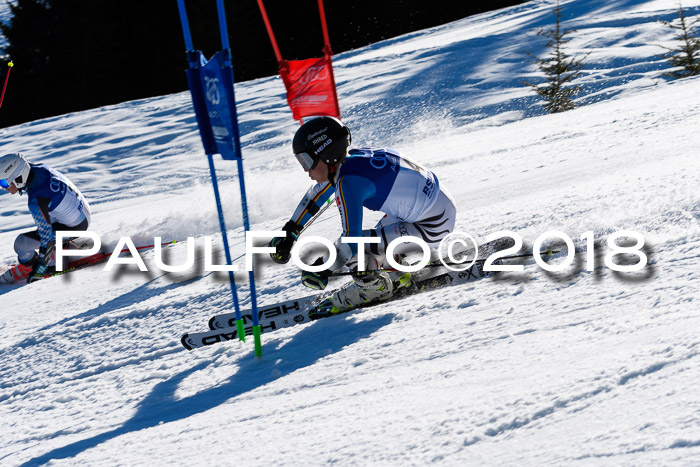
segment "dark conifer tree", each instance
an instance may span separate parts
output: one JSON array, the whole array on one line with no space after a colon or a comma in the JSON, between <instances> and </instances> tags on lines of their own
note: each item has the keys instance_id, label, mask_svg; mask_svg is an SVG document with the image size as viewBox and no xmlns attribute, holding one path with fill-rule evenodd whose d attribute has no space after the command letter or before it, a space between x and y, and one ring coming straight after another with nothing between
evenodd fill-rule
<instances>
[{"instance_id":1,"label":"dark conifer tree","mask_svg":"<svg viewBox=\"0 0 700 467\"><path fill-rule=\"evenodd\" d=\"M700 39L698 29L700 22L700 18L688 18L683 7L681 2L679 2L678 14L679 19L676 24L662 20L662 22L676 31L675 39L679 42L679 46L675 48L665 48L669 51L666 55L668 60L675 69L665 74L672 78L679 78L696 75L700 74Z\"/></svg>"},{"instance_id":2,"label":"dark conifer tree","mask_svg":"<svg viewBox=\"0 0 700 467\"><path fill-rule=\"evenodd\" d=\"M538 58L531 55L538 68L544 74L546 82L538 84L526 82L522 83L529 86L545 101L544 107L547 112L554 113L570 110L577 107L572 99L581 89L581 85L574 85L570 83L582 74L583 64L583 58L579 59L569 56L565 51L565 44L571 40L566 37L575 31L574 29L564 30L561 24L561 8L558 0L553 11L555 18L555 25L553 29L541 29L537 34L548 39L546 45L549 51L548 55L544 58Z\"/></svg>"}]
</instances>

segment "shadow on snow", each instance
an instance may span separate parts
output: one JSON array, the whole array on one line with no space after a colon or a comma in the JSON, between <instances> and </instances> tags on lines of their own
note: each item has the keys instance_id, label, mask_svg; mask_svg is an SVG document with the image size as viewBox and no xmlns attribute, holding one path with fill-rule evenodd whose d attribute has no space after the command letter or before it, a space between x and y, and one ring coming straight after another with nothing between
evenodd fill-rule
<instances>
[{"instance_id":1,"label":"shadow on snow","mask_svg":"<svg viewBox=\"0 0 700 467\"><path fill-rule=\"evenodd\" d=\"M201 391L194 395L179 400L175 396L179 384L188 377L212 364L208 362L201 363L155 385L151 393L141 401L133 417L116 429L58 448L28 461L23 466L39 465L55 459L71 458L112 439L122 435L157 426L162 423L176 422L217 407L231 399L252 391L298 370L312 365L328 355L371 335L392 321L394 315L388 314L356 323L351 316L316 322L297 333L291 341L276 350L274 341L263 346L263 355L274 355L274 360L253 360L250 352L241 357L240 369L221 385Z\"/></svg>"}]
</instances>

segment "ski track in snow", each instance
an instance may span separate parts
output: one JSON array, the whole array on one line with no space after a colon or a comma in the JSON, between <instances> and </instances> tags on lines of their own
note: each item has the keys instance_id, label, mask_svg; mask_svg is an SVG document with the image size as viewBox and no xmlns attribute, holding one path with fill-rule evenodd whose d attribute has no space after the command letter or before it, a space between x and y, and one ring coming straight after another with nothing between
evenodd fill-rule
<instances>
[{"instance_id":1,"label":"ski track in snow","mask_svg":"<svg viewBox=\"0 0 700 467\"><path fill-rule=\"evenodd\" d=\"M504 228L520 234L529 248L541 233L558 229L576 242L576 261L562 273L546 273L528 258L523 272L432 292L263 336L263 359L253 359L251 343L232 342L186 353L178 341L183 332L205 330L210 316L232 310L227 276L204 272L201 260L190 272L166 274L153 270L153 251L142 254L152 272L142 274L127 266L106 273L101 265L26 286L0 286L0 419L4 421L0 465L77 465L227 464L254 465L350 464L383 465L696 465L700 455L700 318L698 312L700 257L700 165L698 161L700 106L697 77L671 82L659 78L665 67L658 45L670 45L673 34L655 19L674 19L675 0L563 0L565 27L576 27L570 50L590 51L578 110L545 116L533 94L519 82L537 76L523 54L541 50L535 31L552 23L551 1L537 0L399 37L334 57L341 107L356 145L384 145L404 152L431 167L459 202L457 228L480 239ZM213 236L221 257L215 204L187 92L125 103L0 129L4 152L17 151L64 170L93 202L93 226L109 249L124 235L139 244L160 236L181 241L166 248L171 265L185 261L187 237L194 237L200 258L204 236ZM288 154L296 126L286 106L281 81L273 77L237 84L252 231L280 228L310 182ZM607 236L622 229L642 233L649 264L639 273L615 273L604 265ZM306 294L295 266L257 262L256 283L261 305ZM232 252L241 268L244 249L235 165L217 160ZM15 235L32 226L24 198L0 195L0 262L10 264ZM337 214L330 208L307 232L333 239L340 233ZM596 236L595 270L587 270L587 248L581 234L590 231ZM242 307L249 307L247 273L236 274ZM683 1L690 15L700 15L700 1ZM365 225L378 221L377 213L366 213ZM550 261L564 261L564 251Z\"/></svg>"}]
</instances>

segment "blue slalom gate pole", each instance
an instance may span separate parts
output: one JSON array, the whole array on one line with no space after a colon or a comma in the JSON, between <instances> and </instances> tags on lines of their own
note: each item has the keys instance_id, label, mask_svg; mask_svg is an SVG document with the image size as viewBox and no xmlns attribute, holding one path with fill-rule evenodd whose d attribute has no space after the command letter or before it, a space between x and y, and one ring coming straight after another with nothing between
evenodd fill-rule
<instances>
[{"instance_id":1,"label":"blue slalom gate pole","mask_svg":"<svg viewBox=\"0 0 700 467\"><path fill-rule=\"evenodd\" d=\"M212 154L207 154L207 156L216 202L220 228L222 235L223 245L225 254L226 264L230 266L232 262L228 240L226 232L227 232L219 190L217 178ZM234 307L235 316L237 324L237 334L240 340L245 340L245 329L241 326L243 322L241 316L234 275L233 271L228 271L230 285ZM241 325L239 325L239 320Z\"/></svg>"},{"instance_id":2,"label":"blue slalom gate pole","mask_svg":"<svg viewBox=\"0 0 700 467\"><path fill-rule=\"evenodd\" d=\"M244 227L245 232L250 231L250 225L248 211L248 206L245 186L239 130L236 117L233 134L236 153L240 156L236 158L238 169ZM253 332L255 353L256 357L262 356L261 339L261 329L259 321L254 273L252 269L249 272L249 279L252 315ZM226 63L226 69L230 75L231 89L232 96L235 96L233 87L234 79L231 53L223 0L217 0L217 8L222 45L222 50L227 51L229 60Z\"/></svg>"},{"instance_id":3,"label":"blue slalom gate pole","mask_svg":"<svg viewBox=\"0 0 700 467\"><path fill-rule=\"evenodd\" d=\"M186 47L186 51L190 52L194 50L193 43L190 30L189 23L186 11L184 0L178 0L178 6L180 17L181 23L183 30L184 39Z\"/></svg>"},{"instance_id":4,"label":"blue slalom gate pole","mask_svg":"<svg viewBox=\"0 0 700 467\"><path fill-rule=\"evenodd\" d=\"M228 35L227 24L225 16L225 11L224 4L223 0L217 0L217 10L219 23L220 37L221 35L222 50L230 50L229 37Z\"/></svg>"},{"instance_id":5,"label":"blue slalom gate pole","mask_svg":"<svg viewBox=\"0 0 700 467\"><path fill-rule=\"evenodd\" d=\"M223 0L217 0L217 8L222 44L222 51L216 54L208 63L199 51L194 51L184 0L178 0L178 4L189 64L187 75L201 137L208 160L214 190L227 265L232 265L223 212L213 158L213 154L221 154L225 160L235 159L237 163L245 233L250 230L248 211L238 125L235 105L234 82L231 51L230 49ZM254 273L251 269L249 275L252 315L252 331L254 338L256 358L262 356L261 335L257 305L257 297L254 279ZM239 305L233 271L228 271L234 305L237 333L238 338L244 341L246 332Z\"/></svg>"}]
</instances>

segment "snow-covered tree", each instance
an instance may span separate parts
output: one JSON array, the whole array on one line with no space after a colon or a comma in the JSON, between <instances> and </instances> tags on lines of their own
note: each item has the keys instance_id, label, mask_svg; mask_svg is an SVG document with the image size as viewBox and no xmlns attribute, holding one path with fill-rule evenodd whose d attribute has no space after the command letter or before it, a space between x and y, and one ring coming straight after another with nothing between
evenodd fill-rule
<instances>
[{"instance_id":1,"label":"snow-covered tree","mask_svg":"<svg viewBox=\"0 0 700 467\"><path fill-rule=\"evenodd\" d=\"M574 29L564 30L561 24L561 8L558 0L553 11L555 18L555 25L553 29L541 29L537 34L548 39L546 45L549 51L548 55L544 58L538 58L529 53L540 70L545 76L546 82L535 84L528 82L522 83L533 88L540 97L545 100L544 109L551 113L561 112L577 107L571 98L581 90L581 85L571 85L570 83L582 74L583 58L578 59L570 56L565 52L565 44L571 40L566 37L575 31Z\"/></svg>"}]
</instances>

